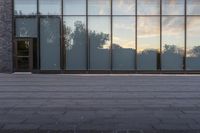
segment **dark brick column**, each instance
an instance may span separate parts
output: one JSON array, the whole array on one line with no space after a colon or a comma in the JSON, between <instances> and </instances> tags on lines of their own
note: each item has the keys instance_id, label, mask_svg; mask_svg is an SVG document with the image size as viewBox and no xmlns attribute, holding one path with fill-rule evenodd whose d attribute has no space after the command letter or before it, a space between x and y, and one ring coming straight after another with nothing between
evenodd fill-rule
<instances>
[{"instance_id":1,"label":"dark brick column","mask_svg":"<svg viewBox=\"0 0 200 133\"><path fill-rule=\"evenodd\" d=\"M12 53L12 0L0 0L0 72L4 72L8 73L12 72Z\"/></svg>"}]
</instances>

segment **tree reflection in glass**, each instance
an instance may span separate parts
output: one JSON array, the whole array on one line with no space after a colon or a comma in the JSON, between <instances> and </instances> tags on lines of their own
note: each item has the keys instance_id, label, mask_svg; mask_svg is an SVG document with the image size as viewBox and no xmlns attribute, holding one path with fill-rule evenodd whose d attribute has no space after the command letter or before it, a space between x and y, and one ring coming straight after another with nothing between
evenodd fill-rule
<instances>
[{"instance_id":1,"label":"tree reflection in glass","mask_svg":"<svg viewBox=\"0 0 200 133\"><path fill-rule=\"evenodd\" d=\"M160 18L158 17L138 17L138 50L137 59L138 57L137 65L139 70L156 70L157 68L157 64L159 55L160 39Z\"/></svg>"},{"instance_id":2,"label":"tree reflection in glass","mask_svg":"<svg viewBox=\"0 0 200 133\"><path fill-rule=\"evenodd\" d=\"M169 16L167 17L163 17L162 22L163 27L162 32L162 69L165 70L181 70L183 69L183 65L184 47L185 44L184 39L184 17L179 17Z\"/></svg>"},{"instance_id":3,"label":"tree reflection in glass","mask_svg":"<svg viewBox=\"0 0 200 133\"><path fill-rule=\"evenodd\" d=\"M200 33L199 35L200 31L200 26L199 28L200 22L200 17L188 17L187 20L187 61L186 59L187 63L186 68L188 70L200 70Z\"/></svg>"},{"instance_id":4,"label":"tree reflection in glass","mask_svg":"<svg viewBox=\"0 0 200 133\"><path fill-rule=\"evenodd\" d=\"M111 65L110 60L110 48L111 44L110 37L110 17L89 17L88 23L89 29L89 36L90 54L90 69L95 70L109 70Z\"/></svg>"},{"instance_id":5,"label":"tree reflection in glass","mask_svg":"<svg viewBox=\"0 0 200 133\"><path fill-rule=\"evenodd\" d=\"M113 41L112 48L113 66L113 70L134 70L135 68L135 18L133 17L113 17Z\"/></svg>"},{"instance_id":6,"label":"tree reflection in glass","mask_svg":"<svg viewBox=\"0 0 200 133\"><path fill-rule=\"evenodd\" d=\"M86 18L84 17L64 17L64 42L66 50L66 69L69 70L85 70L87 65L86 62L87 59L86 54L86 46L87 48L86 42L87 38L86 40Z\"/></svg>"}]
</instances>

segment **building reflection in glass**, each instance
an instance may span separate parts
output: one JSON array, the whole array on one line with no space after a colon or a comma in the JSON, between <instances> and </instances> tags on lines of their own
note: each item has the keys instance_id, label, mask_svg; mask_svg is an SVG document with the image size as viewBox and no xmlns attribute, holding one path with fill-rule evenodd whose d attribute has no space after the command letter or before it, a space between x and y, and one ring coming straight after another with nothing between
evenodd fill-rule
<instances>
[{"instance_id":1,"label":"building reflection in glass","mask_svg":"<svg viewBox=\"0 0 200 133\"><path fill-rule=\"evenodd\" d=\"M187 56L186 63L187 61L186 69L189 70L200 70L200 33L199 35L200 31L200 26L199 28L200 22L200 17L188 17L187 20Z\"/></svg>"},{"instance_id":2,"label":"building reflection in glass","mask_svg":"<svg viewBox=\"0 0 200 133\"><path fill-rule=\"evenodd\" d=\"M86 17L75 17L67 16L69 17L64 17L64 42L66 50L66 69L69 70L85 70L87 65L86 63L87 59L87 47L86 40L87 42L86 35Z\"/></svg>"},{"instance_id":3,"label":"building reflection in glass","mask_svg":"<svg viewBox=\"0 0 200 133\"><path fill-rule=\"evenodd\" d=\"M172 0L136 0L109 0L25 0L14 0L14 21L15 27L14 34L16 38L22 38L26 37L35 39L40 47L36 52L40 53L37 58L40 59L40 70L59 70L63 69L68 70L132 70L136 68L139 70L182 70L185 68L188 70L200 70L200 44L199 40L200 26L200 0ZM137 17L137 26L136 24L135 14ZM187 24L187 30L184 28ZM163 15L161 19L159 15ZM162 9L161 14L160 13L160 9ZM160 19L162 24L160 26ZM137 34L135 33L137 28Z\"/></svg>"},{"instance_id":4,"label":"building reflection in glass","mask_svg":"<svg viewBox=\"0 0 200 133\"><path fill-rule=\"evenodd\" d=\"M183 64L184 48L185 44L184 37L185 32L184 27L184 17L179 17L169 16L167 17L163 17L162 22L163 27L162 32L162 69L165 70L182 70L183 68Z\"/></svg>"},{"instance_id":5,"label":"building reflection in glass","mask_svg":"<svg viewBox=\"0 0 200 133\"><path fill-rule=\"evenodd\" d=\"M110 70L111 62L110 51L111 41L110 36L111 30L110 32L111 27L110 22L110 17L100 16L101 17L92 16L88 18L89 36L89 44L90 54L89 52L90 58L90 69L93 70Z\"/></svg>"},{"instance_id":6,"label":"building reflection in glass","mask_svg":"<svg viewBox=\"0 0 200 133\"><path fill-rule=\"evenodd\" d=\"M113 20L113 41L112 48L113 66L113 70L134 70L135 68L135 18L133 17L114 17Z\"/></svg>"},{"instance_id":7,"label":"building reflection in glass","mask_svg":"<svg viewBox=\"0 0 200 133\"><path fill-rule=\"evenodd\" d=\"M138 33L138 40L137 47L138 51L137 58L137 66L139 70L155 70L157 69L157 65L159 53L160 43L160 18L158 17L138 17L138 25L137 29Z\"/></svg>"}]
</instances>

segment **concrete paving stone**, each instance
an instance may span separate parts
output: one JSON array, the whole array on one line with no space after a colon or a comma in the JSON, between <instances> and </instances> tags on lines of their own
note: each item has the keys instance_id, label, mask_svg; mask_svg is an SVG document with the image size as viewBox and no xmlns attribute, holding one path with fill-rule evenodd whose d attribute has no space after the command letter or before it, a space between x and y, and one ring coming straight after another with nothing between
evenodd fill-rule
<instances>
[{"instance_id":1,"label":"concrete paving stone","mask_svg":"<svg viewBox=\"0 0 200 133\"><path fill-rule=\"evenodd\" d=\"M161 122L161 123L166 124L190 124L188 123L192 124L196 124L196 121L194 119L188 118L160 118Z\"/></svg>"},{"instance_id":2,"label":"concrete paving stone","mask_svg":"<svg viewBox=\"0 0 200 133\"><path fill-rule=\"evenodd\" d=\"M76 130L75 133L114 133L113 130Z\"/></svg>"},{"instance_id":3,"label":"concrete paving stone","mask_svg":"<svg viewBox=\"0 0 200 133\"><path fill-rule=\"evenodd\" d=\"M128 130L117 130L114 132L119 133L128 133Z\"/></svg>"},{"instance_id":4,"label":"concrete paving stone","mask_svg":"<svg viewBox=\"0 0 200 133\"><path fill-rule=\"evenodd\" d=\"M41 125L33 124L5 124L3 128L3 130L35 130L39 128L40 126Z\"/></svg>"},{"instance_id":5,"label":"concrete paving stone","mask_svg":"<svg viewBox=\"0 0 200 133\"><path fill-rule=\"evenodd\" d=\"M182 111L186 114L191 114L200 115L200 110L197 110L193 111Z\"/></svg>"},{"instance_id":6,"label":"concrete paving stone","mask_svg":"<svg viewBox=\"0 0 200 133\"><path fill-rule=\"evenodd\" d=\"M36 131L38 130L0 130L0 133L40 133Z\"/></svg>"},{"instance_id":7,"label":"concrete paving stone","mask_svg":"<svg viewBox=\"0 0 200 133\"><path fill-rule=\"evenodd\" d=\"M200 124L195 124L189 123L189 126L191 129L198 130L200 131Z\"/></svg>"},{"instance_id":8,"label":"concrete paving stone","mask_svg":"<svg viewBox=\"0 0 200 133\"><path fill-rule=\"evenodd\" d=\"M133 131L137 132L146 133L146 129L149 133L157 131L169 132L172 133L179 130L182 131L197 131L200 121L199 116L200 106L200 81L200 75L140 75L39 75L18 75L0 74L0 116L7 117L9 120L0 119L0 124L3 120L7 125L12 124L36 124L40 125L40 131L46 131L50 132L54 129L63 130L67 131L67 128L74 127L75 126L77 130L96 130L94 131L105 130L122 129L127 131L129 129L134 128Z\"/></svg>"},{"instance_id":9,"label":"concrete paving stone","mask_svg":"<svg viewBox=\"0 0 200 133\"><path fill-rule=\"evenodd\" d=\"M154 128L160 130L191 130L191 129L188 124L161 124L163 123L159 124L153 125Z\"/></svg>"},{"instance_id":10,"label":"concrete paving stone","mask_svg":"<svg viewBox=\"0 0 200 133\"><path fill-rule=\"evenodd\" d=\"M174 130L170 129L172 130L167 129L165 130L158 130L154 133L199 133L200 131L200 130L191 130L193 129L189 130L180 130L176 129ZM145 132L143 133L150 133L147 131Z\"/></svg>"},{"instance_id":11,"label":"concrete paving stone","mask_svg":"<svg viewBox=\"0 0 200 133\"><path fill-rule=\"evenodd\" d=\"M74 131L67 130L65 131L51 130L0 130L1 133L74 133Z\"/></svg>"},{"instance_id":12,"label":"concrete paving stone","mask_svg":"<svg viewBox=\"0 0 200 133\"><path fill-rule=\"evenodd\" d=\"M51 115L43 115L33 114L35 115L30 115L24 122L24 123L33 124L44 124L42 123L50 124L54 124L58 123L58 120L54 117Z\"/></svg>"},{"instance_id":13,"label":"concrete paving stone","mask_svg":"<svg viewBox=\"0 0 200 133\"><path fill-rule=\"evenodd\" d=\"M0 123L6 123L4 124L11 123L20 123L24 122L27 118L27 116L23 115L25 114L20 115L6 114L4 115L0 115Z\"/></svg>"},{"instance_id":14,"label":"concrete paving stone","mask_svg":"<svg viewBox=\"0 0 200 133\"><path fill-rule=\"evenodd\" d=\"M44 124L39 127L39 130L47 130L52 131L50 130L55 130L60 131L58 130L63 131L70 130L74 131L76 129L76 125L71 124L67 123L69 124L62 124L58 123L60 124Z\"/></svg>"}]
</instances>

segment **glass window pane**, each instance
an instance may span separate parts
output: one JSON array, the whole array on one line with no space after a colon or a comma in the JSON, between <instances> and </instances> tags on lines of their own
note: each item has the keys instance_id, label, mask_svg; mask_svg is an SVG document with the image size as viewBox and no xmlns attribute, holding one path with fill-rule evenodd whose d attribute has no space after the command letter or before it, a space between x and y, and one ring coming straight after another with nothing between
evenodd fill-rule
<instances>
[{"instance_id":1,"label":"glass window pane","mask_svg":"<svg viewBox=\"0 0 200 133\"><path fill-rule=\"evenodd\" d=\"M86 0L64 0L63 3L64 1L64 5L63 9L64 7L64 13L62 14L67 15L86 15Z\"/></svg>"},{"instance_id":2,"label":"glass window pane","mask_svg":"<svg viewBox=\"0 0 200 133\"><path fill-rule=\"evenodd\" d=\"M113 15L135 15L135 0L113 0Z\"/></svg>"},{"instance_id":3,"label":"glass window pane","mask_svg":"<svg viewBox=\"0 0 200 133\"><path fill-rule=\"evenodd\" d=\"M86 63L87 61L87 55L86 32L86 17L64 17L64 33L66 52L66 69L69 70L85 70L87 65Z\"/></svg>"},{"instance_id":4,"label":"glass window pane","mask_svg":"<svg viewBox=\"0 0 200 133\"><path fill-rule=\"evenodd\" d=\"M111 5L111 4L110 0L88 0L88 14L91 15L110 15Z\"/></svg>"},{"instance_id":5,"label":"glass window pane","mask_svg":"<svg viewBox=\"0 0 200 133\"><path fill-rule=\"evenodd\" d=\"M187 20L187 58L186 62L187 60L187 64L186 66L187 70L200 70L200 33L199 35L200 31L200 17L188 17Z\"/></svg>"},{"instance_id":6,"label":"glass window pane","mask_svg":"<svg viewBox=\"0 0 200 133\"><path fill-rule=\"evenodd\" d=\"M88 23L89 29L89 35L90 53L90 69L93 70L106 70L110 69L110 43L111 45L110 36L110 17L89 17Z\"/></svg>"},{"instance_id":7,"label":"glass window pane","mask_svg":"<svg viewBox=\"0 0 200 133\"><path fill-rule=\"evenodd\" d=\"M41 18L40 23L40 49L41 65L41 69L44 70L59 70L60 68L60 18Z\"/></svg>"},{"instance_id":8,"label":"glass window pane","mask_svg":"<svg viewBox=\"0 0 200 133\"><path fill-rule=\"evenodd\" d=\"M14 12L15 10L14 14L17 15L33 15L37 14L37 0L15 0L14 3Z\"/></svg>"},{"instance_id":9,"label":"glass window pane","mask_svg":"<svg viewBox=\"0 0 200 133\"><path fill-rule=\"evenodd\" d=\"M61 13L61 0L39 0L39 10L40 14L45 15L60 15Z\"/></svg>"},{"instance_id":10,"label":"glass window pane","mask_svg":"<svg viewBox=\"0 0 200 133\"><path fill-rule=\"evenodd\" d=\"M162 14L165 15L182 15L186 14L184 12L185 7L184 9L185 5L185 0L163 0L162 3L163 1L162 6L162 11L163 9Z\"/></svg>"},{"instance_id":11,"label":"glass window pane","mask_svg":"<svg viewBox=\"0 0 200 133\"><path fill-rule=\"evenodd\" d=\"M160 18L158 17L138 17L138 45L137 43L138 51L137 55L138 61L137 66L139 70L155 70L157 69L157 65L159 53L160 43Z\"/></svg>"},{"instance_id":12,"label":"glass window pane","mask_svg":"<svg viewBox=\"0 0 200 133\"><path fill-rule=\"evenodd\" d=\"M16 37L37 37L37 19L35 18L16 18Z\"/></svg>"},{"instance_id":13,"label":"glass window pane","mask_svg":"<svg viewBox=\"0 0 200 133\"><path fill-rule=\"evenodd\" d=\"M188 0L187 3L187 14L190 15L200 15L200 0Z\"/></svg>"},{"instance_id":14,"label":"glass window pane","mask_svg":"<svg viewBox=\"0 0 200 133\"><path fill-rule=\"evenodd\" d=\"M165 70L182 70L183 68L183 64L184 46L184 17L174 17L170 16L172 17L163 17L162 24L163 25L162 32L162 69Z\"/></svg>"},{"instance_id":15,"label":"glass window pane","mask_svg":"<svg viewBox=\"0 0 200 133\"><path fill-rule=\"evenodd\" d=\"M160 15L160 0L139 0L137 1L138 5L138 15Z\"/></svg>"},{"instance_id":16,"label":"glass window pane","mask_svg":"<svg viewBox=\"0 0 200 133\"><path fill-rule=\"evenodd\" d=\"M135 17L113 17L113 41L112 48L113 66L113 70L134 70L135 68Z\"/></svg>"}]
</instances>

